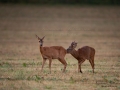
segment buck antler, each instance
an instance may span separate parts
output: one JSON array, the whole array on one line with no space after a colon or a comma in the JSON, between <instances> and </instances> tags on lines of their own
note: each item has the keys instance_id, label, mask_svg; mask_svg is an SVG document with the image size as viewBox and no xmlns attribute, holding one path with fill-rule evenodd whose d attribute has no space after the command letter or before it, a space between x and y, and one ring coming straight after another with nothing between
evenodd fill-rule
<instances>
[{"instance_id":1,"label":"buck antler","mask_svg":"<svg viewBox=\"0 0 120 90\"><path fill-rule=\"evenodd\" d=\"M40 39L35 33L36 39L37 37L39 41Z\"/></svg>"},{"instance_id":2,"label":"buck antler","mask_svg":"<svg viewBox=\"0 0 120 90\"><path fill-rule=\"evenodd\" d=\"M45 37L45 36L42 38L42 41Z\"/></svg>"}]
</instances>

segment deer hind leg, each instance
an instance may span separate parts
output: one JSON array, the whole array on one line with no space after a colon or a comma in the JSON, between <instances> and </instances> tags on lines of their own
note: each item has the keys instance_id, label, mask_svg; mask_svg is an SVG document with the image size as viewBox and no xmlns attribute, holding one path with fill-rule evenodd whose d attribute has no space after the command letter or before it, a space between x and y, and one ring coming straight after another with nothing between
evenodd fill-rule
<instances>
[{"instance_id":1,"label":"deer hind leg","mask_svg":"<svg viewBox=\"0 0 120 90\"><path fill-rule=\"evenodd\" d=\"M44 65L46 61L46 59L44 57L43 60L41 71L43 71Z\"/></svg>"},{"instance_id":2,"label":"deer hind leg","mask_svg":"<svg viewBox=\"0 0 120 90\"><path fill-rule=\"evenodd\" d=\"M81 65L85 60L86 59L81 59L83 60L79 60L78 63L78 72L81 72L82 74Z\"/></svg>"},{"instance_id":3,"label":"deer hind leg","mask_svg":"<svg viewBox=\"0 0 120 90\"><path fill-rule=\"evenodd\" d=\"M65 72L67 65L66 61L64 60L66 59L59 59L61 58L58 59L64 66L63 72Z\"/></svg>"},{"instance_id":4,"label":"deer hind leg","mask_svg":"<svg viewBox=\"0 0 120 90\"><path fill-rule=\"evenodd\" d=\"M81 72L82 73L80 65L80 62L78 60L78 73Z\"/></svg>"},{"instance_id":5,"label":"deer hind leg","mask_svg":"<svg viewBox=\"0 0 120 90\"><path fill-rule=\"evenodd\" d=\"M89 60L90 63L92 67L93 71L94 74L94 59L93 58Z\"/></svg>"}]
</instances>

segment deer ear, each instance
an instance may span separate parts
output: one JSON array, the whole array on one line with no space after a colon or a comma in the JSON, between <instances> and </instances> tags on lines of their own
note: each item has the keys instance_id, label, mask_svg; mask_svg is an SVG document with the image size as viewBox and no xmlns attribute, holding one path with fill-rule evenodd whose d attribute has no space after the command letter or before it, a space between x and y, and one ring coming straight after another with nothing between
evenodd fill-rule
<instances>
[{"instance_id":1,"label":"deer ear","mask_svg":"<svg viewBox=\"0 0 120 90\"><path fill-rule=\"evenodd\" d=\"M76 41L75 44L77 44Z\"/></svg>"},{"instance_id":2,"label":"deer ear","mask_svg":"<svg viewBox=\"0 0 120 90\"><path fill-rule=\"evenodd\" d=\"M37 37L39 41L40 39L35 33L36 39Z\"/></svg>"},{"instance_id":3,"label":"deer ear","mask_svg":"<svg viewBox=\"0 0 120 90\"><path fill-rule=\"evenodd\" d=\"M45 37L45 36L42 38L42 41Z\"/></svg>"},{"instance_id":4,"label":"deer ear","mask_svg":"<svg viewBox=\"0 0 120 90\"><path fill-rule=\"evenodd\" d=\"M77 44L75 40L74 43L75 44Z\"/></svg>"},{"instance_id":5,"label":"deer ear","mask_svg":"<svg viewBox=\"0 0 120 90\"><path fill-rule=\"evenodd\" d=\"M73 44L78 44L75 42L75 41L71 43Z\"/></svg>"},{"instance_id":6,"label":"deer ear","mask_svg":"<svg viewBox=\"0 0 120 90\"><path fill-rule=\"evenodd\" d=\"M72 42L71 44L72 46L74 42Z\"/></svg>"}]
</instances>

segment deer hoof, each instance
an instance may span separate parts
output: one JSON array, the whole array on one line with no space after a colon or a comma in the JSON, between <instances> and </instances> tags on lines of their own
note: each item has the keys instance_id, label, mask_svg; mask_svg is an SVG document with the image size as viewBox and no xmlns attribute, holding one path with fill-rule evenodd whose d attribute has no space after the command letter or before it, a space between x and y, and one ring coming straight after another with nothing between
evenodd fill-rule
<instances>
[{"instance_id":1,"label":"deer hoof","mask_svg":"<svg viewBox=\"0 0 120 90\"><path fill-rule=\"evenodd\" d=\"M83 72L81 71L80 71L81 73Z\"/></svg>"}]
</instances>

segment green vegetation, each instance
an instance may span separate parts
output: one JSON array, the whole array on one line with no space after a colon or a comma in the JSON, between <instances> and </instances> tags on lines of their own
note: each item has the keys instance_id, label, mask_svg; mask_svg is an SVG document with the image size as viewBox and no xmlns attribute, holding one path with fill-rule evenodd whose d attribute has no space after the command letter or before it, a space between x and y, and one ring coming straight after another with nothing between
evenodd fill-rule
<instances>
[{"instance_id":1,"label":"green vegetation","mask_svg":"<svg viewBox=\"0 0 120 90\"><path fill-rule=\"evenodd\" d=\"M25 74L26 73L22 70L17 70L19 71L15 71L14 75L16 76L14 76L16 80L22 80L26 79Z\"/></svg>"},{"instance_id":2,"label":"green vegetation","mask_svg":"<svg viewBox=\"0 0 120 90\"><path fill-rule=\"evenodd\" d=\"M23 66L26 67L28 65L25 63L23 63Z\"/></svg>"},{"instance_id":3,"label":"green vegetation","mask_svg":"<svg viewBox=\"0 0 120 90\"><path fill-rule=\"evenodd\" d=\"M45 86L45 89L52 89L52 86Z\"/></svg>"},{"instance_id":4,"label":"green vegetation","mask_svg":"<svg viewBox=\"0 0 120 90\"><path fill-rule=\"evenodd\" d=\"M3 68L8 68L12 67L10 63L6 62L4 62L0 64L0 67Z\"/></svg>"}]
</instances>

